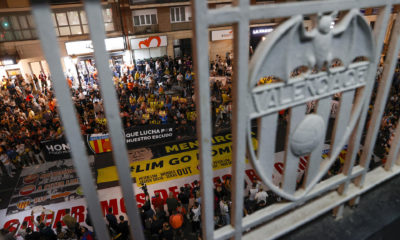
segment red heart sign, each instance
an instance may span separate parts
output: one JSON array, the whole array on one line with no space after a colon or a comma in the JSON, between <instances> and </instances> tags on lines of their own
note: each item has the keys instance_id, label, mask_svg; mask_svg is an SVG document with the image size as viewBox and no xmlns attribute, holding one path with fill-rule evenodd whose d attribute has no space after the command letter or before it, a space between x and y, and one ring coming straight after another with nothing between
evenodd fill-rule
<instances>
[{"instance_id":1,"label":"red heart sign","mask_svg":"<svg viewBox=\"0 0 400 240\"><path fill-rule=\"evenodd\" d=\"M140 47L138 48L142 48L141 44L142 46L142 44L146 46L148 49L150 46L150 44L153 39L157 40L157 46L155 47L159 47L161 44L161 38L158 36L153 36L151 37L150 37L144 40L139 42L138 46Z\"/></svg>"}]
</instances>

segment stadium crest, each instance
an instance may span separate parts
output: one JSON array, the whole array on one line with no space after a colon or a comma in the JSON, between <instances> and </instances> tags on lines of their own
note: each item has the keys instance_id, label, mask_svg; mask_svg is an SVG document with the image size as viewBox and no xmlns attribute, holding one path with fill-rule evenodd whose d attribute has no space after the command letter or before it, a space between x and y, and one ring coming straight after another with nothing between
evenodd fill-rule
<instances>
[{"instance_id":1,"label":"stadium crest","mask_svg":"<svg viewBox=\"0 0 400 240\"><path fill-rule=\"evenodd\" d=\"M249 154L253 165L264 182L269 188L282 197L292 201L300 200L314 187L327 172L347 142L352 131L356 125L366 98L364 89L367 84L367 76L370 63L374 56L374 42L369 24L358 10L354 9L348 12L333 28L333 13L329 15L319 14L316 21L316 27L310 31L306 30L303 24L303 16L294 16L282 24L263 41L258 46L250 64L248 104L249 110L248 133ZM281 184L274 184L272 177L274 160L276 135L278 124L279 112L287 111L289 116L285 146L285 167ZM333 95L341 93L341 106L348 110L338 114L348 115L347 121L342 121L335 124L330 153L327 160L321 158L330 112ZM308 166L304 178L299 181L297 172L300 157L308 158ZM258 120L258 149L256 152L251 140L251 123ZM271 76L281 80L270 84L258 85L259 80L266 76ZM306 114L307 103L316 103L317 109L314 114ZM292 74L297 69L302 69L302 74ZM335 61L339 66L331 66Z\"/></svg>"}]
</instances>

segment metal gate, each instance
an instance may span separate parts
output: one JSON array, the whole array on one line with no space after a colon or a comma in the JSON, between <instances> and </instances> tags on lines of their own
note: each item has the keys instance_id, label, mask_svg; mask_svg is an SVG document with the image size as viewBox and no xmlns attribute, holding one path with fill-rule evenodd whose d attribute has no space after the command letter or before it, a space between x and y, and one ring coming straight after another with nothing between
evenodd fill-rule
<instances>
[{"instance_id":1,"label":"metal gate","mask_svg":"<svg viewBox=\"0 0 400 240\"><path fill-rule=\"evenodd\" d=\"M234 239L276 238L334 208L335 215L340 216L345 202L357 203L361 194L382 182L400 173L398 157L400 136L400 124L395 131L395 136L385 166L367 172L396 65L399 49L400 18L398 14L393 25L377 93L359 164L355 166L355 160L360 148L360 143L369 108L369 104L385 38L394 5L399 4L400 0L344 0L312 1L251 5L249 0L234 0L231 7L209 10L207 0L192 0L193 24L193 43L196 80L197 134L198 138L201 174L202 218L202 234L204 239ZM275 192L291 201L275 204L243 218L244 174L245 157L249 156L264 180L268 180L270 161L267 154L274 149L275 134L264 134L276 124L276 112L267 110L257 115L259 150L254 152L248 127L256 109L250 104L257 104L256 95L272 90L268 87L254 88L254 81L261 73L264 66L256 66L277 47L271 43L279 41L272 37L257 50L253 60L249 63L249 25L252 20L279 18L289 18L273 36L277 38L288 32L294 37L300 36L299 32L290 30L302 15L318 15L322 19L325 13L330 13L344 10L350 17L343 16L342 21L350 21L343 29L360 25L363 30L352 34L351 39L357 38L359 33L367 36L362 42L352 41L349 45L354 51L370 46L366 68L352 65L353 70L346 70L349 75L363 71L364 75L358 78L360 85L343 89L335 125L331 158L336 158L338 146L348 142L348 151L341 173L321 182L320 177L332 163L328 163L320 169L318 164L309 163L306 173L306 182L302 188L296 190L291 173L296 172L297 162L293 160L301 154L290 144L286 145L284 177L282 186L270 186ZM231 224L214 231L211 143L212 131L211 125L209 77L208 65L209 57L203 50L208 49L210 25L233 25L234 38L233 113L232 131L233 135L232 175L233 179ZM32 8L44 53L50 69L66 135L71 147L74 163L77 170L98 239L109 239L92 175L70 95L61 66L57 40L52 23L50 8L45 0L32 0ZM112 81L104 41L105 37L100 0L85 0L84 4L89 24L100 81L100 88L104 101L113 150L133 239L144 239L143 233L132 184L116 94ZM287 139L293 142L296 131L305 119L304 106L297 102L288 106L290 119L288 124ZM379 8L373 33L368 41L368 29L356 15L360 8ZM320 65L319 57L328 47L311 39L314 49L308 60L314 64ZM324 121L327 114L325 110L329 102L325 96L318 99L316 114ZM281 48L279 53L286 56L292 54L296 56L298 49ZM320 150L321 143L317 143L310 151L310 162L315 161L313 155ZM311 55L317 55L313 63ZM265 223L251 231L247 230ZM342 34L337 31L333 37ZM290 25L285 31L283 26ZM344 65L352 63L343 61Z\"/></svg>"}]
</instances>

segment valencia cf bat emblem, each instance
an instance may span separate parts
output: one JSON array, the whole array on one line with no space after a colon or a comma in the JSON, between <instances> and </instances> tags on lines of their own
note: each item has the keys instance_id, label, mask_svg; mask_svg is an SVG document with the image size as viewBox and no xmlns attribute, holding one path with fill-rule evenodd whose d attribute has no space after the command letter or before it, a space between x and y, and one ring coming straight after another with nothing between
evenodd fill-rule
<instances>
[{"instance_id":1,"label":"valencia cf bat emblem","mask_svg":"<svg viewBox=\"0 0 400 240\"><path fill-rule=\"evenodd\" d=\"M368 71L370 63L374 61L374 40L368 23L357 9L352 9L333 27L333 14L328 15L320 14L313 29L307 32L303 23L303 16L294 16L282 24L263 41L257 48L250 62L248 105L249 109L248 130L248 137L249 155L253 165L265 184L277 194L289 200L295 201L304 197L322 178L336 159L347 142L352 131L355 127L363 105L366 101L366 93L363 89L373 83L374 78L368 79ZM284 168L281 181L273 180L273 168L275 161L275 142L279 116L279 112L287 110L288 114L287 132L285 145ZM340 95L340 109L334 126L328 158L321 159L330 113L332 97ZM258 125L258 147L251 142L251 123L256 121ZM298 175L299 158L308 159L307 168L303 176ZM259 79L271 76L280 80L269 84L258 85ZM306 105L313 101L317 106L315 112L311 114L306 114ZM294 75L293 70L303 67L303 74ZM331 67L333 62L341 62L340 66Z\"/></svg>"}]
</instances>

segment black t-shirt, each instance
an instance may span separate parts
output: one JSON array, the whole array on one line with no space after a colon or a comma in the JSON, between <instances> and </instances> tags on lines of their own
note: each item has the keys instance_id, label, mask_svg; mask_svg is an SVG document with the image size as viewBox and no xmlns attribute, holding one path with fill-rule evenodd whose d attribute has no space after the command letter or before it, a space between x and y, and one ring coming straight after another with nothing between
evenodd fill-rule
<instances>
[{"instance_id":1,"label":"black t-shirt","mask_svg":"<svg viewBox=\"0 0 400 240\"><path fill-rule=\"evenodd\" d=\"M173 240L173 230L172 232L171 228L168 230L164 230L162 233L162 237L166 239L167 240Z\"/></svg>"},{"instance_id":2,"label":"black t-shirt","mask_svg":"<svg viewBox=\"0 0 400 240\"><path fill-rule=\"evenodd\" d=\"M38 232L32 232L32 233L25 236L25 239L28 240L40 240L41 236L42 235Z\"/></svg>"},{"instance_id":3,"label":"black t-shirt","mask_svg":"<svg viewBox=\"0 0 400 240\"><path fill-rule=\"evenodd\" d=\"M188 204L189 202L189 196L186 192L183 192L179 193L178 197L182 204Z\"/></svg>"},{"instance_id":4,"label":"black t-shirt","mask_svg":"<svg viewBox=\"0 0 400 240\"><path fill-rule=\"evenodd\" d=\"M163 224L161 220L160 219L156 219L158 220L153 221L151 225L151 233L154 234L159 234L159 232L162 228L162 224Z\"/></svg>"},{"instance_id":5,"label":"black t-shirt","mask_svg":"<svg viewBox=\"0 0 400 240\"><path fill-rule=\"evenodd\" d=\"M129 227L127 221L123 221L125 222L120 222L118 225L118 229L119 233L121 233L123 237L125 237L129 236Z\"/></svg>"}]
</instances>

